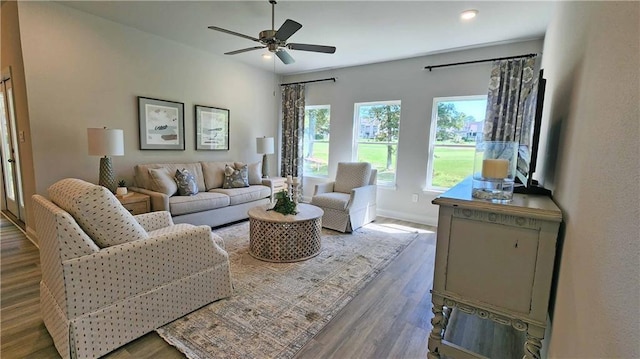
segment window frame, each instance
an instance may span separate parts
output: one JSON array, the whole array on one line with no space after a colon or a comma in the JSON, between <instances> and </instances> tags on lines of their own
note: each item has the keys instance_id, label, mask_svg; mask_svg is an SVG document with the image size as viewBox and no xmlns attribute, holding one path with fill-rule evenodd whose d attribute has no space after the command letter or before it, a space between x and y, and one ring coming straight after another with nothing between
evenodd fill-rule
<instances>
[{"instance_id":1,"label":"window frame","mask_svg":"<svg viewBox=\"0 0 640 359\"><path fill-rule=\"evenodd\" d=\"M306 121L306 114L307 110L328 108L329 117L329 140L325 141L320 141L312 140L313 143L327 143L327 174L308 174L304 172L305 168L304 163L304 153L303 156L303 176L307 178L329 178L329 172L330 155L331 127L331 104L323 104L321 105L305 105L304 112L305 110L305 123ZM303 145L303 151L304 149L304 143Z\"/></svg>"},{"instance_id":2,"label":"window frame","mask_svg":"<svg viewBox=\"0 0 640 359\"><path fill-rule=\"evenodd\" d=\"M366 102L358 102L354 103L353 132L352 155L352 161L359 161L358 156L358 149L360 142L359 136L360 132L360 106L383 105L398 105L400 108L400 117L398 125L398 139L396 142L374 143L381 145L395 144L396 148L395 159L394 177L393 181L381 181L379 174L376 179L376 183L379 187L388 188L395 188L397 181L397 174L398 152L400 140L400 127L402 116L402 100L396 100L372 101ZM369 142L361 142L364 144L372 144Z\"/></svg>"},{"instance_id":3,"label":"window frame","mask_svg":"<svg viewBox=\"0 0 640 359\"><path fill-rule=\"evenodd\" d=\"M482 99L487 101L488 95L464 95L462 96L455 96L435 97L433 98L431 119L430 125L429 144L425 190L431 192L439 192L439 193L447 191L451 187L439 187L433 186L433 173L434 159L436 144L438 104L440 102L465 101L466 100L478 100ZM474 173L470 173L471 176Z\"/></svg>"}]
</instances>

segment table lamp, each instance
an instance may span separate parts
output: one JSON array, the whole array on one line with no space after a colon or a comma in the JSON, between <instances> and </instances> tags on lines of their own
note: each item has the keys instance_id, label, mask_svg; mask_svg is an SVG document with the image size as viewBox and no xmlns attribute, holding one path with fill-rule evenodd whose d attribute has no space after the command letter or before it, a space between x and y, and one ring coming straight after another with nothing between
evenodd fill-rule
<instances>
[{"instance_id":1,"label":"table lamp","mask_svg":"<svg viewBox=\"0 0 640 359\"><path fill-rule=\"evenodd\" d=\"M267 159L267 154L274 154L274 137L257 137L256 140L257 153L263 154L262 166L262 170L263 178L269 178L268 164Z\"/></svg>"},{"instance_id":2,"label":"table lamp","mask_svg":"<svg viewBox=\"0 0 640 359\"><path fill-rule=\"evenodd\" d=\"M87 128L88 142L88 151L90 156L103 156L100 160L99 185L104 186L112 192L116 191L117 185L110 156L120 156L124 155L124 138L122 129L109 129L105 128Z\"/></svg>"}]
</instances>

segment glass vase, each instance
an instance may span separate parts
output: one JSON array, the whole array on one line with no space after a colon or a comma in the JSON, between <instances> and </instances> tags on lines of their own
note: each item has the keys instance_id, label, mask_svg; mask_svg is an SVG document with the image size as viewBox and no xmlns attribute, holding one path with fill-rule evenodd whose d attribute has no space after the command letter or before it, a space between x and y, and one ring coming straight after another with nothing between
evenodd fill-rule
<instances>
[{"instance_id":1,"label":"glass vase","mask_svg":"<svg viewBox=\"0 0 640 359\"><path fill-rule=\"evenodd\" d=\"M506 203L512 200L516 170L517 160L518 143L514 141L484 141L476 143L476 150L474 160L474 169L472 191L472 197L498 203Z\"/></svg>"}]
</instances>

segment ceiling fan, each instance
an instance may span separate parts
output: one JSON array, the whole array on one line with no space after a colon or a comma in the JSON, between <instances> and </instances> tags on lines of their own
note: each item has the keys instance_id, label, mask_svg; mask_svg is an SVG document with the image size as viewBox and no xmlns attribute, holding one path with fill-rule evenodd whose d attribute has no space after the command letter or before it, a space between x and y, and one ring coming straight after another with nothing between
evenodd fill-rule
<instances>
[{"instance_id":1,"label":"ceiling fan","mask_svg":"<svg viewBox=\"0 0 640 359\"><path fill-rule=\"evenodd\" d=\"M272 7L272 26L271 30L264 30L259 33L259 37L257 38L229 30L214 26L210 26L207 28L214 30L241 37L261 43L263 45L233 51L225 53L225 55L233 55L249 51L266 48L271 52L275 53L278 58L286 65L296 62L285 49L335 54L336 47L330 46L296 43L287 43L286 40L299 30L303 26L299 23L290 19L286 20L276 32L274 26L274 15L275 5L277 4L276 0L268 0Z\"/></svg>"}]
</instances>

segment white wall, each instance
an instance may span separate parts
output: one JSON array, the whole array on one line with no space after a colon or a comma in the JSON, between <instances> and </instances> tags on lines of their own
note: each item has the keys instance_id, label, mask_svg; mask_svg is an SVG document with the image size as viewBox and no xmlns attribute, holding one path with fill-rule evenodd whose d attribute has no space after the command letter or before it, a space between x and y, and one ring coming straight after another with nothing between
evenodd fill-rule
<instances>
[{"instance_id":1,"label":"white wall","mask_svg":"<svg viewBox=\"0 0 640 359\"><path fill-rule=\"evenodd\" d=\"M554 190L554 199L564 212L564 231L552 302L553 310L549 358L640 358L640 163L638 159L640 154L640 77L640 2L559 2L545 39L543 65L548 82L544 116L549 130L540 145L548 144L543 166L545 185Z\"/></svg>"},{"instance_id":2,"label":"white wall","mask_svg":"<svg viewBox=\"0 0 640 359\"><path fill-rule=\"evenodd\" d=\"M125 129L125 156L112 158L117 177L132 181L134 164L143 163L213 160L259 161L262 157L255 152L255 138L261 136L275 136L277 131L276 104L273 93L276 82L273 74L260 70L165 39L51 2L19 2L21 35L27 86L37 193L44 193L49 185L62 178L75 177L97 183L100 158L87 156L86 128L103 126ZM140 151L139 146L137 96L149 97L183 102L185 106L185 151ZM230 109L230 151L195 151L194 104ZM275 160L270 170L275 173Z\"/></svg>"},{"instance_id":3,"label":"white wall","mask_svg":"<svg viewBox=\"0 0 640 359\"><path fill-rule=\"evenodd\" d=\"M338 161L352 161L354 103L387 100L401 100L401 116L397 168L397 187L392 189L378 188L378 214L432 225L437 224L437 207L430 203L439 193L423 191L426 181L431 116L434 97L486 95L491 67L491 62L477 64L435 69L431 72L423 68L428 65L474 60L541 52L543 40L538 40L497 46L487 47L410 59L285 77L284 81L289 82L337 77L337 82L312 83L306 86L306 105L331 105L331 117L329 167L329 178L334 178ZM311 196L315 184L324 179L306 179L304 186L304 196ZM413 203L410 197L415 193L419 194L419 202Z\"/></svg>"}]
</instances>

